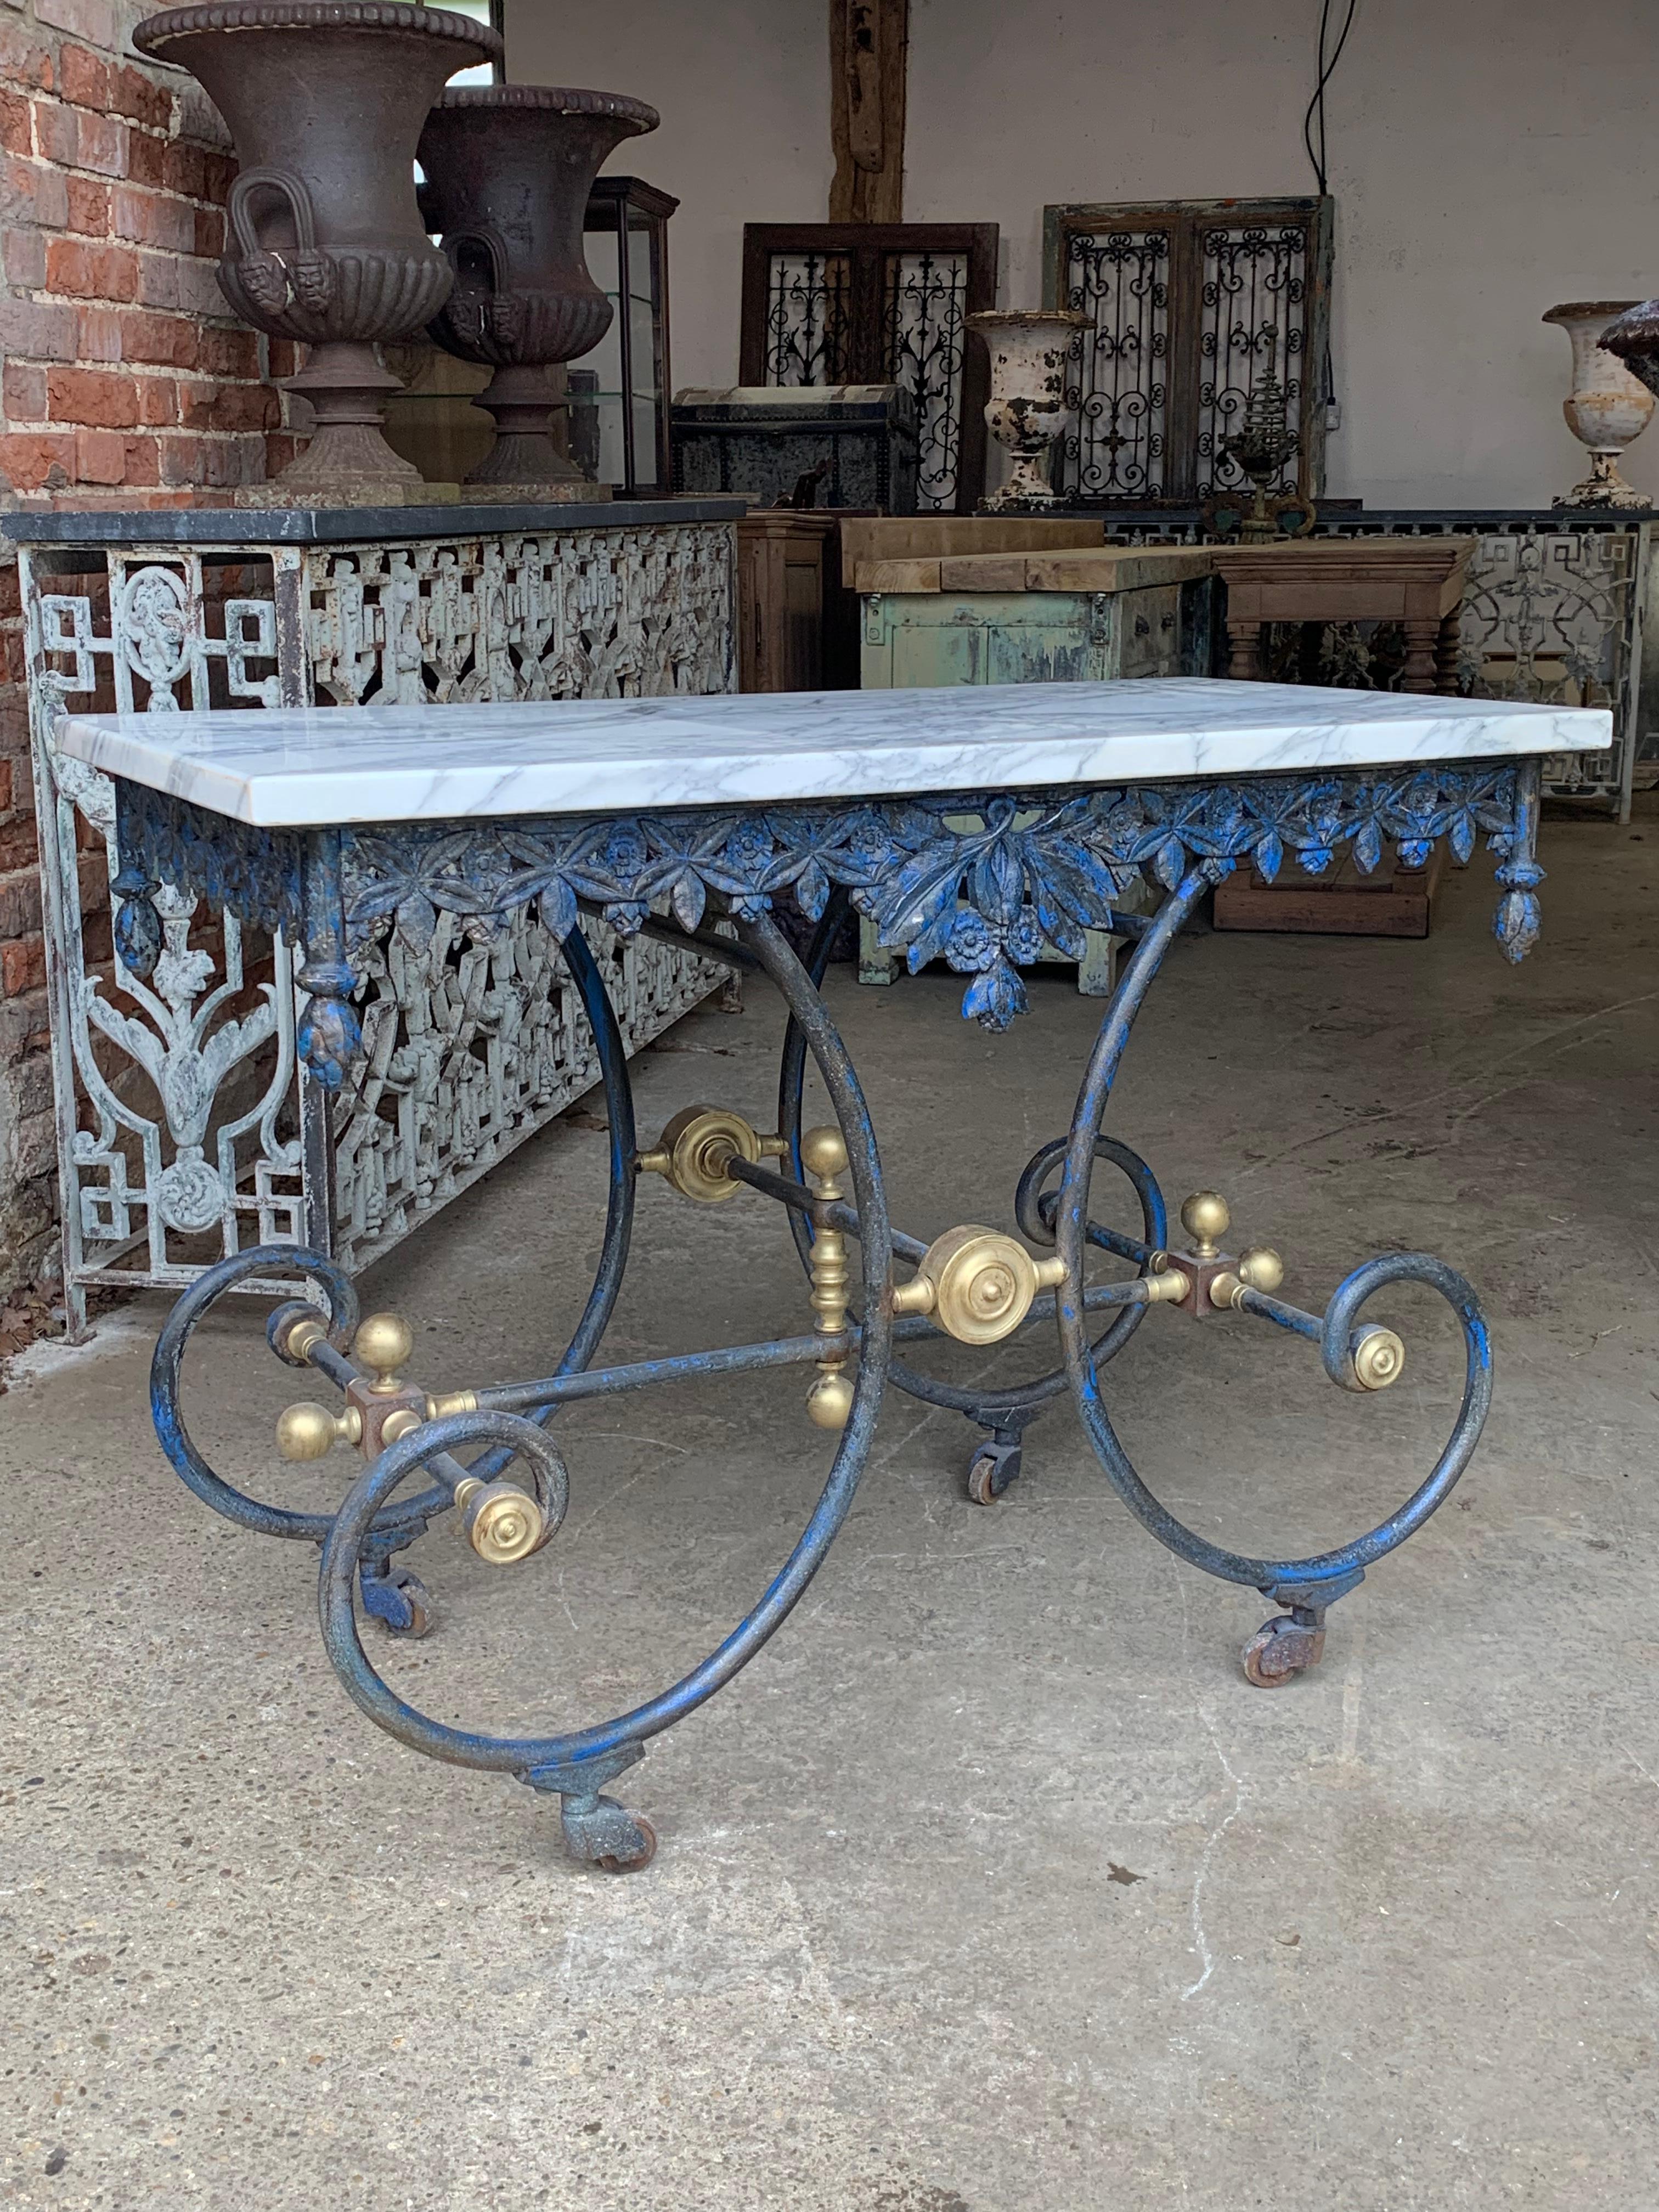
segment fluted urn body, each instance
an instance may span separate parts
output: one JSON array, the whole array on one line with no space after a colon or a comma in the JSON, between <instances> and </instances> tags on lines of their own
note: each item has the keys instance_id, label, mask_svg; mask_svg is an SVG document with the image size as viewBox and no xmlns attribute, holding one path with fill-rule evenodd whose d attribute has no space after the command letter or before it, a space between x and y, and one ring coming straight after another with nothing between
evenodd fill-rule
<instances>
[{"instance_id":1,"label":"fluted urn body","mask_svg":"<svg viewBox=\"0 0 1659 2212\"><path fill-rule=\"evenodd\" d=\"M993 435L1012 455L1013 467L1005 485L980 502L982 511L1022 510L1054 505L1057 498L1048 478L1052 446L1063 434L1069 410L1066 374L1070 349L1076 332L1089 325L1090 318L1079 310L986 311L969 316L967 324L983 337L989 353L991 398L984 416Z\"/></svg>"},{"instance_id":2,"label":"fluted urn body","mask_svg":"<svg viewBox=\"0 0 1659 2212\"><path fill-rule=\"evenodd\" d=\"M1649 501L1625 481L1618 465L1623 453L1642 432L1654 412L1655 396L1602 341L1605 332L1637 304L1628 301L1570 302L1550 309L1542 320L1564 327L1572 347L1572 386L1562 409L1568 426L1591 453L1591 475L1553 502L1561 507L1647 507Z\"/></svg>"},{"instance_id":3,"label":"fluted urn body","mask_svg":"<svg viewBox=\"0 0 1659 2212\"><path fill-rule=\"evenodd\" d=\"M589 352L607 332L614 310L586 268L582 233L589 194L602 162L624 138L654 130L660 118L650 106L626 96L579 89L507 84L451 88L432 111L419 137L418 157L426 177L421 207L454 270L454 288L429 325L434 342L461 359L492 366L495 376L476 402L496 420L496 441L467 480L473 483L549 487L585 481L559 453L550 433L559 399L549 369Z\"/></svg>"},{"instance_id":4,"label":"fluted urn body","mask_svg":"<svg viewBox=\"0 0 1659 2212\"><path fill-rule=\"evenodd\" d=\"M449 261L429 240L416 204L412 167L422 125L448 77L459 69L501 58L503 46L495 32L458 14L392 0L214 0L148 17L133 33L140 52L190 71L204 87L230 128L240 167L228 198L227 246L218 270L220 286L240 316L266 334L304 342L311 349L303 370L288 384L312 403L317 434L277 481L285 491L355 495L419 480L417 472L392 452L380 432L386 395L399 387L376 357L374 346L422 331L444 303L453 280Z\"/></svg>"}]
</instances>

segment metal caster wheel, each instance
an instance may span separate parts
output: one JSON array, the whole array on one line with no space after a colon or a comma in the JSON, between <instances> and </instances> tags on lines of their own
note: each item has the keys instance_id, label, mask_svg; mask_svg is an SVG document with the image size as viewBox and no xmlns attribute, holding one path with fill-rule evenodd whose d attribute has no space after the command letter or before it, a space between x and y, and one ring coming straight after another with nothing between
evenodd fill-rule
<instances>
[{"instance_id":1,"label":"metal caster wheel","mask_svg":"<svg viewBox=\"0 0 1659 2212\"><path fill-rule=\"evenodd\" d=\"M626 1855L615 1852L602 1854L594 1863L602 1869L613 1875L641 1871L649 1865L655 1856L658 1840L653 1826L644 1815L635 1814L628 1816L640 1839L639 1850Z\"/></svg>"},{"instance_id":2,"label":"metal caster wheel","mask_svg":"<svg viewBox=\"0 0 1659 2212\"><path fill-rule=\"evenodd\" d=\"M1325 1637L1323 1625L1305 1625L1287 1615L1278 1615L1265 1623L1243 1648L1243 1666L1247 1680L1260 1689L1282 1688L1322 1656Z\"/></svg>"},{"instance_id":3,"label":"metal caster wheel","mask_svg":"<svg viewBox=\"0 0 1659 2212\"><path fill-rule=\"evenodd\" d=\"M1022 1454L1018 1443L1005 1444L989 1439L977 1446L969 1465L965 1488L969 1501L982 1506L993 1504L1016 1480L1020 1471Z\"/></svg>"},{"instance_id":4,"label":"metal caster wheel","mask_svg":"<svg viewBox=\"0 0 1659 2212\"><path fill-rule=\"evenodd\" d=\"M416 1640L425 1637L433 1626L434 1609L429 1592L418 1577L405 1570L382 1577L364 1577L360 1583L365 1608L393 1635Z\"/></svg>"}]
</instances>

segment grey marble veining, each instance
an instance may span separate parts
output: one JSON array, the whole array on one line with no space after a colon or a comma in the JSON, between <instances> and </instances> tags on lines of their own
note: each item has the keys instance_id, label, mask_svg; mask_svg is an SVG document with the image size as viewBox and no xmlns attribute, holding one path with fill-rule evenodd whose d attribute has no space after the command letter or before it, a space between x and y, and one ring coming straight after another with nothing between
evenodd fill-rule
<instances>
[{"instance_id":1,"label":"grey marble veining","mask_svg":"<svg viewBox=\"0 0 1659 2212\"><path fill-rule=\"evenodd\" d=\"M109 773L175 795L243 823L262 827L574 813L1260 774L1605 750L1612 738L1606 710L1192 678L874 691L198 714L69 716L59 726L60 750Z\"/></svg>"}]
</instances>

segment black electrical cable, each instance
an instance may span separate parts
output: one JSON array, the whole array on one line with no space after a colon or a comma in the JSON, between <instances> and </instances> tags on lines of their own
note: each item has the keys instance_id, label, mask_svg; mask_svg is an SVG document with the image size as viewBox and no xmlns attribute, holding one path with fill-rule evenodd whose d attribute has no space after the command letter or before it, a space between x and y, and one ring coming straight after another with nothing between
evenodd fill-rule
<instances>
[{"instance_id":1,"label":"black electrical cable","mask_svg":"<svg viewBox=\"0 0 1659 2212\"><path fill-rule=\"evenodd\" d=\"M1349 0L1334 46L1327 57L1333 0L1322 0L1318 40L1316 87L1304 116L1303 140L1322 198L1328 195L1328 158L1325 91L1348 40L1356 12L1357 0ZM1334 360L1328 339L1324 359L1324 401L1328 408L1334 403ZM1314 143L1316 117L1317 151Z\"/></svg>"},{"instance_id":2,"label":"black electrical cable","mask_svg":"<svg viewBox=\"0 0 1659 2212\"><path fill-rule=\"evenodd\" d=\"M1303 131L1304 145L1322 198L1328 192L1328 166L1325 99L1326 89L1346 43L1354 19L1358 0L1349 0L1340 33L1328 59L1327 46L1329 36L1332 0L1322 0L1316 86L1304 115ZM1314 143L1314 124L1317 118L1317 151Z\"/></svg>"}]
</instances>

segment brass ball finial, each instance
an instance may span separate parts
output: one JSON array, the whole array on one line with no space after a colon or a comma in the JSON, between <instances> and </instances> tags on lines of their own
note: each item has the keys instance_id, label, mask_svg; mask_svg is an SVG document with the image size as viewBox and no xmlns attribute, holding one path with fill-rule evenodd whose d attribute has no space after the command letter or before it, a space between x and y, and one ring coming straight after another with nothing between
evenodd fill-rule
<instances>
[{"instance_id":1,"label":"brass ball finial","mask_svg":"<svg viewBox=\"0 0 1659 2212\"><path fill-rule=\"evenodd\" d=\"M801 1139L801 1153L804 1165L809 1173L822 1178L839 1176L848 1170L848 1157L846 1146L839 1128L821 1125L806 1131Z\"/></svg>"},{"instance_id":2,"label":"brass ball finial","mask_svg":"<svg viewBox=\"0 0 1659 2212\"><path fill-rule=\"evenodd\" d=\"M398 1372L409 1359L413 1349L413 1334L403 1318L390 1313L378 1313L367 1316L360 1324L352 1343L353 1358L376 1377L374 1387L380 1391L397 1388Z\"/></svg>"},{"instance_id":3,"label":"brass ball finial","mask_svg":"<svg viewBox=\"0 0 1659 2212\"><path fill-rule=\"evenodd\" d=\"M1269 1296L1283 1284L1285 1270L1282 1257L1270 1247L1251 1247L1242 1255L1237 1267L1238 1277L1246 1286Z\"/></svg>"},{"instance_id":4,"label":"brass ball finial","mask_svg":"<svg viewBox=\"0 0 1659 2212\"><path fill-rule=\"evenodd\" d=\"M839 1431L844 1427L852 1410L854 1388L843 1373L822 1374L814 1382L807 1394L806 1410L813 1424L827 1431Z\"/></svg>"},{"instance_id":5,"label":"brass ball finial","mask_svg":"<svg viewBox=\"0 0 1659 2212\"><path fill-rule=\"evenodd\" d=\"M342 1424L322 1405L311 1401L301 1401L287 1407L277 1419L276 1435L277 1451L283 1461L308 1462L324 1459L343 1434Z\"/></svg>"},{"instance_id":6,"label":"brass ball finial","mask_svg":"<svg viewBox=\"0 0 1659 2212\"><path fill-rule=\"evenodd\" d=\"M1229 1206L1218 1193L1204 1189L1188 1196L1181 1208L1181 1221L1194 1241L1194 1255L1203 1260L1215 1257L1218 1249L1218 1240L1228 1230L1231 1218Z\"/></svg>"}]
</instances>

